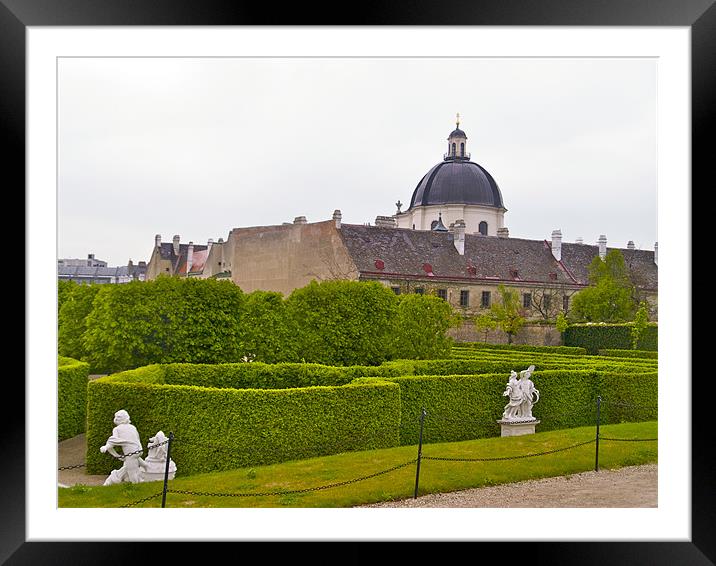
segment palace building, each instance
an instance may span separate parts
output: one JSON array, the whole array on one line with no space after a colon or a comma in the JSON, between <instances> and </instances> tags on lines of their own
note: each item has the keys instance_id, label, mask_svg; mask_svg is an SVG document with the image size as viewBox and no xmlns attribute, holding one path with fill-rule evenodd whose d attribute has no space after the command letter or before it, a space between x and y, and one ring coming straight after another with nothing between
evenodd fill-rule
<instances>
[{"instance_id":1,"label":"palace building","mask_svg":"<svg viewBox=\"0 0 716 566\"><path fill-rule=\"evenodd\" d=\"M208 278L228 278L248 293L257 289L277 291L286 295L314 280L340 279L377 281L399 293L433 294L447 301L469 318L488 308L497 295L497 287L501 284L518 290L526 317L536 320L553 320L559 311L569 311L571 296L588 285L588 266L596 256L604 258L609 248L604 234L593 244L563 241L561 230L553 230L548 238L535 240L510 237L504 222L505 208L501 191L492 175L482 166L472 161L467 150L467 135L460 129L458 114L457 128L448 135L448 147L442 161L431 168L416 185L406 211L398 201L394 216L376 216L375 225L344 224L340 210L335 210L331 219L310 223L302 216L281 225L233 228L226 238L205 245L181 244L178 234L171 244L162 242L157 234L146 277L151 280L161 274ZM658 250L637 250L631 242L620 248L640 297L649 303L653 320L657 319Z\"/></svg>"}]
</instances>

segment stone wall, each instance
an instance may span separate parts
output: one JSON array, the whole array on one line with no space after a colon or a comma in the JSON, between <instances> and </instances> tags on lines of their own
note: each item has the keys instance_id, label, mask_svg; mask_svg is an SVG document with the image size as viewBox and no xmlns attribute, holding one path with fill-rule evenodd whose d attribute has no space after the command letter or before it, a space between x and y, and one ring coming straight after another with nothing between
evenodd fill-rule
<instances>
[{"instance_id":1,"label":"stone wall","mask_svg":"<svg viewBox=\"0 0 716 566\"><path fill-rule=\"evenodd\" d=\"M557 346L562 345L562 338L560 334L553 326L549 326L534 324L526 324L513 338L513 344L523 344L541 346ZM492 330L487 332L487 339L484 331L478 332L473 321L464 321L460 327L448 330L448 335L454 338L456 342L485 342L493 344L508 344L508 339L507 334L499 330Z\"/></svg>"}]
</instances>

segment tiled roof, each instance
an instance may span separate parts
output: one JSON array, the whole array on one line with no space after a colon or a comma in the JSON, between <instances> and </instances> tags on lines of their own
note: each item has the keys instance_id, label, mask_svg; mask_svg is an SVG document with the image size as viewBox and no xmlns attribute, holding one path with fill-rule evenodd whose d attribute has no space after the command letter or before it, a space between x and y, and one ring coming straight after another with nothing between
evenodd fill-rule
<instances>
[{"instance_id":1,"label":"tiled roof","mask_svg":"<svg viewBox=\"0 0 716 566\"><path fill-rule=\"evenodd\" d=\"M206 249L197 251L195 246L193 253L192 265L190 269L190 273L199 273L203 272L204 266L208 258L209 252L208 246Z\"/></svg>"},{"instance_id":2,"label":"tiled roof","mask_svg":"<svg viewBox=\"0 0 716 566\"><path fill-rule=\"evenodd\" d=\"M160 246L160 256L162 260L170 260L174 273L179 274L186 274L186 261L189 244L179 244L179 255L175 254L173 244L172 242L162 242ZM197 252L202 252L209 248L205 245L200 245L194 244L193 258L197 256ZM193 268L192 272L196 270Z\"/></svg>"},{"instance_id":3,"label":"tiled roof","mask_svg":"<svg viewBox=\"0 0 716 566\"><path fill-rule=\"evenodd\" d=\"M658 269L654 261L654 252L646 250L634 250L618 248L621 252L636 284L647 289L657 289L658 283ZM563 243L561 247L561 257L564 265L581 284L589 284L588 273L588 267L594 258L598 256L598 246L594 245ZM607 247L607 252L614 248Z\"/></svg>"},{"instance_id":4,"label":"tiled roof","mask_svg":"<svg viewBox=\"0 0 716 566\"><path fill-rule=\"evenodd\" d=\"M129 276L128 266L112 267L92 267L80 266L76 267L66 266L58 266L58 276L73 277L114 277Z\"/></svg>"},{"instance_id":5,"label":"tiled roof","mask_svg":"<svg viewBox=\"0 0 716 566\"><path fill-rule=\"evenodd\" d=\"M551 244L544 240L534 240L465 234L465 255L458 254L452 240L453 234L428 231L343 224L340 231L348 252L361 273L371 276L383 276L432 277L481 281L538 283L584 285L588 283L587 267L598 251L596 247L562 243L562 263L556 261L551 252ZM623 250L626 259L631 251L632 268L647 275L646 280L656 288L656 267L653 263L653 252Z\"/></svg>"}]
</instances>

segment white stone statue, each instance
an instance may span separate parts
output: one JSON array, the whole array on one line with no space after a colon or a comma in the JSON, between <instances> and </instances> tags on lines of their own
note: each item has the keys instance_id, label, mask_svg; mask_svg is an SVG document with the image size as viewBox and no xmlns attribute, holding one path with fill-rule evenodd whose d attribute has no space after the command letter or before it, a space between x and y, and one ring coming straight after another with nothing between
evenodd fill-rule
<instances>
[{"instance_id":1,"label":"white stone statue","mask_svg":"<svg viewBox=\"0 0 716 566\"><path fill-rule=\"evenodd\" d=\"M529 421L534 420L532 413L532 407L539 399L539 391L535 388L533 383L530 378L535 366L531 364L528 369L521 371L518 378L518 374L512 369L507 386L503 396L509 396L509 402L504 408L502 419L504 421Z\"/></svg>"},{"instance_id":2,"label":"white stone statue","mask_svg":"<svg viewBox=\"0 0 716 566\"><path fill-rule=\"evenodd\" d=\"M150 481L163 480L164 478L168 453L168 439L162 431L159 431L154 437L150 438L147 446L148 452L148 456L144 461L146 467L144 471L144 481ZM169 462L168 479L174 479L176 471L176 466L174 461L170 458Z\"/></svg>"},{"instance_id":3,"label":"white stone statue","mask_svg":"<svg viewBox=\"0 0 716 566\"><path fill-rule=\"evenodd\" d=\"M532 409L533 405L539 401L539 392L534 385L530 378L535 367L534 365L530 365L527 370L520 371L519 385L522 393L522 401L519 412L519 418L526 420L533 420Z\"/></svg>"},{"instance_id":4,"label":"white stone statue","mask_svg":"<svg viewBox=\"0 0 716 566\"><path fill-rule=\"evenodd\" d=\"M105 445L100 448L101 453L108 453L124 462L119 470L113 470L105 481L103 485L112 485L124 482L139 483L143 481L144 461L141 457L142 447L138 432L135 426L130 423L130 417L126 410L120 410L115 413L114 420L115 426L111 435L107 440ZM115 448L121 448L122 454L117 452Z\"/></svg>"},{"instance_id":5,"label":"white stone statue","mask_svg":"<svg viewBox=\"0 0 716 566\"><path fill-rule=\"evenodd\" d=\"M506 389L502 396L509 396L509 403L504 407L503 420L512 420L516 419L523 400L522 397L522 393L519 385L518 376L516 372L512 369Z\"/></svg>"}]
</instances>

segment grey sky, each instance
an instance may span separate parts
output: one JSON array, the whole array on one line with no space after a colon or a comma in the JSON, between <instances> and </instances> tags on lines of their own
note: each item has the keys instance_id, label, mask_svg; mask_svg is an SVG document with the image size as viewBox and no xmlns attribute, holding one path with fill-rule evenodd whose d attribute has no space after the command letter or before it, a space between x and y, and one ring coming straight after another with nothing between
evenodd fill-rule
<instances>
[{"instance_id":1,"label":"grey sky","mask_svg":"<svg viewBox=\"0 0 716 566\"><path fill-rule=\"evenodd\" d=\"M609 246L624 247L632 239L638 248L652 249L657 235L656 135L656 63L655 59L521 58L310 58L80 59L59 60L58 257L81 258L91 253L113 265L125 265L128 259L148 261L157 233L167 242L177 233L183 242L225 238L233 227L280 224L303 214L311 222L329 219L338 207L346 223L373 223L377 215L393 215L397 199L407 205L418 180L441 159L458 111L473 160L487 169L499 183L507 210L504 221L512 237L549 239L552 229L560 228L567 243L581 237L589 244L605 233Z\"/></svg>"}]
</instances>

